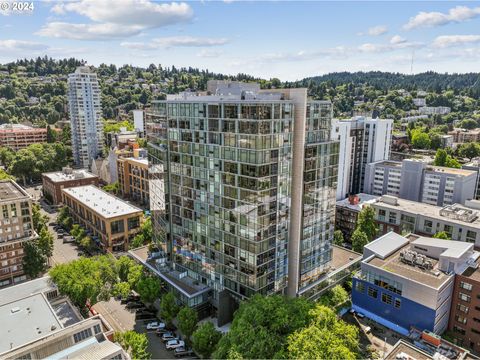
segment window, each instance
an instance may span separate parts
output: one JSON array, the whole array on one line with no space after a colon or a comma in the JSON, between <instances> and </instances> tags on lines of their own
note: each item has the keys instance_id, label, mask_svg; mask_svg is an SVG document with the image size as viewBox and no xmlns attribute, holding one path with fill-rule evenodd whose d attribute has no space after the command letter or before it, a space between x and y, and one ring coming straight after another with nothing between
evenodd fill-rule
<instances>
[{"instance_id":1,"label":"window","mask_svg":"<svg viewBox=\"0 0 480 360\"><path fill-rule=\"evenodd\" d=\"M465 335L465 330L462 328L455 325L453 328L454 331L463 335Z\"/></svg>"},{"instance_id":2,"label":"window","mask_svg":"<svg viewBox=\"0 0 480 360\"><path fill-rule=\"evenodd\" d=\"M468 302L470 302L471 298L470 296L461 292L460 292L458 297L463 301Z\"/></svg>"},{"instance_id":3,"label":"window","mask_svg":"<svg viewBox=\"0 0 480 360\"><path fill-rule=\"evenodd\" d=\"M389 305L392 304L392 297L391 295L386 293L382 293L382 302L383 302Z\"/></svg>"},{"instance_id":4,"label":"window","mask_svg":"<svg viewBox=\"0 0 480 360\"><path fill-rule=\"evenodd\" d=\"M474 328L471 329L471 330L473 333L480 334L480 330L478 330Z\"/></svg>"},{"instance_id":5,"label":"window","mask_svg":"<svg viewBox=\"0 0 480 360\"><path fill-rule=\"evenodd\" d=\"M466 324L467 320L465 317L458 315L456 315L455 318L456 321L462 324Z\"/></svg>"},{"instance_id":6,"label":"window","mask_svg":"<svg viewBox=\"0 0 480 360\"><path fill-rule=\"evenodd\" d=\"M395 298L394 307L398 309L401 307L401 299L397 298Z\"/></svg>"},{"instance_id":7,"label":"window","mask_svg":"<svg viewBox=\"0 0 480 360\"><path fill-rule=\"evenodd\" d=\"M116 220L118 221L113 221L111 224L111 232L112 234L116 234L119 233L124 232L124 220Z\"/></svg>"},{"instance_id":8,"label":"window","mask_svg":"<svg viewBox=\"0 0 480 360\"><path fill-rule=\"evenodd\" d=\"M94 333L97 334L99 334L101 332L101 328L99 324L95 325L94 324L93 330L94 328Z\"/></svg>"},{"instance_id":9,"label":"window","mask_svg":"<svg viewBox=\"0 0 480 360\"><path fill-rule=\"evenodd\" d=\"M128 230L130 230L138 228L140 226L140 222L139 217L135 217L133 218L129 218L128 221Z\"/></svg>"},{"instance_id":10,"label":"window","mask_svg":"<svg viewBox=\"0 0 480 360\"><path fill-rule=\"evenodd\" d=\"M85 329L73 335L74 337L74 342L77 343L92 336L92 333L91 328L87 328L89 329Z\"/></svg>"},{"instance_id":11,"label":"window","mask_svg":"<svg viewBox=\"0 0 480 360\"><path fill-rule=\"evenodd\" d=\"M372 287L368 287L368 295L373 298L377 298L378 293L377 289L376 289Z\"/></svg>"},{"instance_id":12,"label":"window","mask_svg":"<svg viewBox=\"0 0 480 360\"><path fill-rule=\"evenodd\" d=\"M355 287L356 291L362 293L366 292L365 291L365 284L362 282L358 282L357 280Z\"/></svg>"},{"instance_id":13,"label":"window","mask_svg":"<svg viewBox=\"0 0 480 360\"><path fill-rule=\"evenodd\" d=\"M458 310L464 313L468 313L469 309L470 308L462 304L457 304L457 310Z\"/></svg>"},{"instance_id":14,"label":"window","mask_svg":"<svg viewBox=\"0 0 480 360\"><path fill-rule=\"evenodd\" d=\"M471 291L472 289L472 285L468 283L461 281L460 284L460 288L464 289L468 291Z\"/></svg>"}]
</instances>

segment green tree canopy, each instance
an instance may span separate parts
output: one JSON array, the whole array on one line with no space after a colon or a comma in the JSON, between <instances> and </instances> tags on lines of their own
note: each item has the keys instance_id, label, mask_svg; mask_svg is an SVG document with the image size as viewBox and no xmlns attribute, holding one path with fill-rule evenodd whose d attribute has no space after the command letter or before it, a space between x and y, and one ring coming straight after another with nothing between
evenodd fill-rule
<instances>
[{"instance_id":1,"label":"green tree canopy","mask_svg":"<svg viewBox=\"0 0 480 360\"><path fill-rule=\"evenodd\" d=\"M437 232L433 237L434 238L446 240L451 240L451 237L444 231L439 231L441 232Z\"/></svg>"},{"instance_id":2,"label":"green tree canopy","mask_svg":"<svg viewBox=\"0 0 480 360\"><path fill-rule=\"evenodd\" d=\"M114 333L114 341L119 343L122 348L128 353L133 360L149 360L152 356L147 352L148 344L148 339L145 333L138 333L132 330L130 330L122 333L118 332Z\"/></svg>"},{"instance_id":3,"label":"green tree canopy","mask_svg":"<svg viewBox=\"0 0 480 360\"><path fill-rule=\"evenodd\" d=\"M177 316L178 326L181 331L189 340L197 326L198 320L198 316L197 311L185 305L179 312Z\"/></svg>"},{"instance_id":4,"label":"green tree canopy","mask_svg":"<svg viewBox=\"0 0 480 360\"><path fill-rule=\"evenodd\" d=\"M160 316L165 320L167 324L171 326L172 324L173 319L175 318L179 311L179 307L176 303L175 297L173 293L169 292L162 297L160 304Z\"/></svg>"},{"instance_id":5,"label":"green tree canopy","mask_svg":"<svg viewBox=\"0 0 480 360\"><path fill-rule=\"evenodd\" d=\"M325 295L321 297L321 301L320 301L323 305L331 307L335 307L348 301L349 297L349 295L347 291L340 285L336 285L336 286L329 290Z\"/></svg>"},{"instance_id":6,"label":"green tree canopy","mask_svg":"<svg viewBox=\"0 0 480 360\"><path fill-rule=\"evenodd\" d=\"M303 298L289 298L278 295L267 296L255 295L248 300L242 303L236 313L230 329L221 339L213 356L219 359L227 358L230 350L234 347L236 352L246 359L264 359L284 357L286 353L287 336L309 324L310 320L309 310L313 307L312 303Z\"/></svg>"},{"instance_id":7,"label":"green tree canopy","mask_svg":"<svg viewBox=\"0 0 480 360\"><path fill-rule=\"evenodd\" d=\"M222 337L221 333L215 329L213 323L209 322L205 322L199 326L197 330L195 330L192 336L192 346L195 352L203 358L206 359L210 358L212 354L215 350L218 343Z\"/></svg>"},{"instance_id":8,"label":"green tree canopy","mask_svg":"<svg viewBox=\"0 0 480 360\"><path fill-rule=\"evenodd\" d=\"M45 271L47 259L38 245L38 241L36 240L25 242L23 246L24 256L22 260L23 265L23 269L26 275L33 279Z\"/></svg>"},{"instance_id":9,"label":"green tree canopy","mask_svg":"<svg viewBox=\"0 0 480 360\"><path fill-rule=\"evenodd\" d=\"M335 245L342 246L344 242L344 239L343 234L341 230L335 230L334 233L334 237L333 242Z\"/></svg>"},{"instance_id":10,"label":"green tree canopy","mask_svg":"<svg viewBox=\"0 0 480 360\"><path fill-rule=\"evenodd\" d=\"M418 131L414 131L412 135L412 146L417 149L429 149L431 145L431 141L430 138L427 133L421 132L420 130Z\"/></svg>"},{"instance_id":11,"label":"green tree canopy","mask_svg":"<svg viewBox=\"0 0 480 360\"><path fill-rule=\"evenodd\" d=\"M334 311L325 306L317 305L314 309L309 312L312 318L310 325L296 331L288 337L288 358L297 359L312 359L353 360L358 357L359 343L358 330L355 326L347 324L342 320L338 319Z\"/></svg>"},{"instance_id":12,"label":"green tree canopy","mask_svg":"<svg viewBox=\"0 0 480 360\"><path fill-rule=\"evenodd\" d=\"M144 303L151 304L159 297L161 288L160 283L157 277L153 276L147 276L143 275L137 283L135 288Z\"/></svg>"},{"instance_id":13,"label":"green tree canopy","mask_svg":"<svg viewBox=\"0 0 480 360\"><path fill-rule=\"evenodd\" d=\"M52 234L45 225L39 233L38 246L41 252L47 259L51 257L53 255L54 243L54 239Z\"/></svg>"},{"instance_id":14,"label":"green tree canopy","mask_svg":"<svg viewBox=\"0 0 480 360\"><path fill-rule=\"evenodd\" d=\"M353 250L359 253L363 253L363 250L364 246L368 244L369 242L367 235L361 230L358 227L353 233L351 238Z\"/></svg>"},{"instance_id":15,"label":"green tree canopy","mask_svg":"<svg viewBox=\"0 0 480 360\"><path fill-rule=\"evenodd\" d=\"M460 156L463 157L467 158L471 161L472 159L480 156L480 144L479 144L475 142L468 142L470 143L461 144L458 148L457 150Z\"/></svg>"},{"instance_id":16,"label":"green tree canopy","mask_svg":"<svg viewBox=\"0 0 480 360\"><path fill-rule=\"evenodd\" d=\"M378 228L375 221L375 211L372 206L366 205L362 209L358 215L357 221L356 228L363 232L367 236L368 242L369 242L376 238L378 232Z\"/></svg>"}]
</instances>

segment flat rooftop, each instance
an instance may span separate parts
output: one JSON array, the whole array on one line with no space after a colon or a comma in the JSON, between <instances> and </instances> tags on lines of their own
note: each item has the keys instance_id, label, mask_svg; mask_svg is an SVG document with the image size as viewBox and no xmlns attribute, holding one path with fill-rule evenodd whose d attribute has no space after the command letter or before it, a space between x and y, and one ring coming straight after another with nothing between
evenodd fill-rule
<instances>
[{"instance_id":1,"label":"flat rooftop","mask_svg":"<svg viewBox=\"0 0 480 360\"><path fill-rule=\"evenodd\" d=\"M394 204L390 201L384 201L381 196L375 204L375 205L384 208L400 211L400 210L414 214L418 214L427 217L433 218L436 220L442 220L447 222L460 223L480 229L480 216L478 216L472 221L464 221L460 218L455 218L444 216L440 214L441 210L447 208L413 201L391 196L388 197L397 201ZM469 208L460 204L455 204L453 208L461 210L472 211L480 214L480 210Z\"/></svg>"},{"instance_id":2,"label":"flat rooftop","mask_svg":"<svg viewBox=\"0 0 480 360\"><path fill-rule=\"evenodd\" d=\"M428 171L432 171L438 173L444 173L461 176L469 176L473 174L476 176L476 172L472 170L461 169L453 168L442 167L432 166L427 166L426 169Z\"/></svg>"},{"instance_id":3,"label":"flat rooftop","mask_svg":"<svg viewBox=\"0 0 480 360\"><path fill-rule=\"evenodd\" d=\"M384 360L400 360L398 359L407 360L424 360L428 359L429 360L433 359L433 357L417 348L413 345L406 342L402 340L399 340L386 356Z\"/></svg>"},{"instance_id":4,"label":"flat rooftop","mask_svg":"<svg viewBox=\"0 0 480 360\"><path fill-rule=\"evenodd\" d=\"M1 305L0 308L0 318L2 322L2 334L0 337L0 353L4 352L44 336L57 330L62 328L62 324L60 323L45 297L41 294L35 294L25 298Z\"/></svg>"},{"instance_id":5,"label":"flat rooftop","mask_svg":"<svg viewBox=\"0 0 480 360\"><path fill-rule=\"evenodd\" d=\"M351 250L341 247L334 245L332 247L333 251L332 252L332 258L331 265L332 269L338 269L346 265L355 260L358 260L362 258L362 255Z\"/></svg>"},{"instance_id":6,"label":"flat rooftop","mask_svg":"<svg viewBox=\"0 0 480 360\"><path fill-rule=\"evenodd\" d=\"M139 165L148 166L149 162L148 163L148 158L140 158L130 157L125 159L131 162L139 164Z\"/></svg>"},{"instance_id":7,"label":"flat rooftop","mask_svg":"<svg viewBox=\"0 0 480 360\"><path fill-rule=\"evenodd\" d=\"M16 285L5 288L0 290L0 306L4 304L9 303L16 300L20 298L24 298L34 294L42 293L50 291L56 289L56 286L52 282L50 277L47 276L39 278L33 280Z\"/></svg>"},{"instance_id":8,"label":"flat rooftop","mask_svg":"<svg viewBox=\"0 0 480 360\"><path fill-rule=\"evenodd\" d=\"M62 191L101 216L105 218L112 218L137 213L142 213L141 209L126 202L108 193L93 185L87 185L85 186L75 187L64 189Z\"/></svg>"},{"instance_id":9,"label":"flat rooftop","mask_svg":"<svg viewBox=\"0 0 480 360\"><path fill-rule=\"evenodd\" d=\"M0 202L6 202L23 199L29 199L30 197L26 191L18 185L15 181L11 180L0 180Z\"/></svg>"},{"instance_id":10,"label":"flat rooftop","mask_svg":"<svg viewBox=\"0 0 480 360\"><path fill-rule=\"evenodd\" d=\"M368 194L361 193L356 195L360 198L358 204L351 204L350 201L348 197L345 199L337 201L336 204L337 207L341 207L348 208L352 210L360 212L363 207L363 206L375 203L380 197L381 196L377 196Z\"/></svg>"},{"instance_id":11,"label":"flat rooftop","mask_svg":"<svg viewBox=\"0 0 480 360\"><path fill-rule=\"evenodd\" d=\"M427 284L432 287L439 288L443 283L449 279L452 275L448 275L438 269L438 259L428 258L432 263L434 267L430 270L424 269L404 263L401 260L400 254L401 250L410 248L410 243L407 242L405 245L383 259L376 257L366 262L368 264L388 272L410 280L412 280L422 284Z\"/></svg>"},{"instance_id":12,"label":"flat rooftop","mask_svg":"<svg viewBox=\"0 0 480 360\"><path fill-rule=\"evenodd\" d=\"M63 182L67 181L83 179L92 178L97 178L97 176L91 173L84 169L80 169L78 170L72 170L72 172L67 172L61 171L55 172L45 173L42 175L50 180L50 181L55 182Z\"/></svg>"}]
</instances>

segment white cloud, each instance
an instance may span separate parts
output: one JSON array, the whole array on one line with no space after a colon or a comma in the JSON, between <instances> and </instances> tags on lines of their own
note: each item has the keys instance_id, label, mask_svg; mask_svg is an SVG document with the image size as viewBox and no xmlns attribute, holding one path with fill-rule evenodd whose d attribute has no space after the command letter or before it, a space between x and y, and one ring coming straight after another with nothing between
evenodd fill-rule
<instances>
[{"instance_id":1,"label":"white cloud","mask_svg":"<svg viewBox=\"0 0 480 360\"><path fill-rule=\"evenodd\" d=\"M443 48L450 47L467 44L480 42L480 35L442 35L444 36L439 36L433 41L432 46L438 48Z\"/></svg>"},{"instance_id":2,"label":"white cloud","mask_svg":"<svg viewBox=\"0 0 480 360\"><path fill-rule=\"evenodd\" d=\"M415 48L419 48L423 46L423 43L417 42L411 42L403 41L395 43L394 44L391 40L390 44L380 44L366 43L357 47L358 51L366 53L373 53L388 52L402 49ZM400 39L403 40L405 39Z\"/></svg>"},{"instance_id":3,"label":"white cloud","mask_svg":"<svg viewBox=\"0 0 480 360\"><path fill-rule=\"evenodd\" d=\"M203 49L195 55L198 57L207 58L215 58L220 56L224 53L222 52L224 51L207 49Z\"/></svg>"},{"instance_id":4,"label":"white cloud","mask_svg":"<svg viewBox=\"0 0 480 360\"><path fill-rule=\"evenodd\" d=\"M398 35L393 36L390 40L390 44L398 44L405 43L407 40L404 38Z\"/></svg>"},{"instance_id":5,"label":"white cloud","mask_svg":"<svg viewBox=\"0 0 480 360\"><path fill-rule=\"evenodd\" d=\"M383 35L384 34L388 32L388 30L387 26L383 25L379 25L379 26L372 27L368 29L368 35L375 36Z\"/></svg>"},{"instance_id":6,"label":"white cloud","mask_svg":"<svg viewBox=\"0 0 480 360\"><path fill-rule=\"evenodd\" d=\"M148 50L152 50L160 48L177 47L205 47L220 46L226 44L229 40L225 38L209 38L186 36L175 36L171 37L155 38L150 43L134 42L124 42L120 45L127 48L135 49Z\"/></svg>"},{"instance_id":7,"label":"white cloud","mask_svg":"<svg viewBox=\"0 0 480 360\"><path fill-rule=\"evenodd\" d=\"M434 12L420 12L415 16L410 18L407 24L402 27L406 30L411 30L416 28L442 26L451 23L457 23L472 19L476 17L480 16L480 7L475 8L471 8L464 6L458 6L450 9L448 13Z\"/></svg>"},{"instance_id":8,"label":"white cloud","mask_svg":"<svg viewBox=\"0 0 480 360\"><path fill-rule=\"evenodd\" d=\"M106 40L110 38L121 38L140 34L144 30L152 29L176 24L187 23L193 18L193 9L186 3L158 3L148 0L82 0L73 2L57 3L50 10L58 15L63 15L69 12L73 12L86 17L93 23L82 23L50 22L43 26L37 35L80 40ZM97 31L99 36L95 37Z\"/></svg>"},{"instance_id":9,"label":"white cloud","mask_svg":"<svg viewBox=\"0 0 480 360\"><path fill-rule=\"evenodd\" d=\"M35 42L19 40L0 40L0 50L3 51L37 51L49 49L47 45Z\"/></svg>"},{"instance_id":10,"label":"white cloud","mask_svg":"<svg viewBox=\"0 0 480 360\"><path fill-rule=\"evenodd\" d=\"M110 23L98 24L77 24L62 22L50 22L40 29L36 34L37 35L58 38L64 38L78 40L106 40L131 36L138 34L143 29L139 26L124 26Z\"/></svg>"}]
</instances>

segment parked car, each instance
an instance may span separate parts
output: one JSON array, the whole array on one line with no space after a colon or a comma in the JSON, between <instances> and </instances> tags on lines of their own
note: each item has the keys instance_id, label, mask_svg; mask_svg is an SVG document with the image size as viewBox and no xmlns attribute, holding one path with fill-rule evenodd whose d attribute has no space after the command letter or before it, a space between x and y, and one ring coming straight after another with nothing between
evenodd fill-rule
<instances>
[{"instance_id":1,"label":"parked car","mask_svg":"<svg viewBox=\"0 0 480 360\"><path fill-rule=\"evenodd\" d=\"M166 342L166 349L169 350L173 350L180 347L184 347L185 345L184 341L177 339L173 339Z\"/></svg>"},{"instance_id":2,"label":"parked car","mask_svg":"<svg viewBox=\"0 0 480 360\"><path fill-rule=\"evenodd\" d=\"M161 338L163 342L169 341L177 338L175 336L172 332L167 332L163 334Z\"/></svg>"},{"instance_id":3,"label":"parked car","mask_svg":"<svg viewBox=\"0 0 480 360\"><path fill-rule=\"evenodd\" d=\"M156 330L161 328L165 328L165 324L161 322L157 321L154 321L147 324L146 329L149 330Z\"/></svg>"},{"instance_id":4,"label":"parked car","mask_svg":"<svg viewBox=\"0 0 480 360\"><path fill-rule=\"evenodd\" d=\"M161 337L164 334L168 332L170 332L165 328L157 328L155 332L157 336Z\"/></svg>"},{"instance_id":5,"label":"parked car","mask_svg":"<svg viewBox=\"0 0 480 360\"><path fill-rule=\"evenodd\" d=\"M62 239L66 236L63 234L59 234L57 235L58 239Z\"/></svg>"},{"instance_id":6,"label":"parked car","mask_svg":"<svg viewBox=\"0 0 480 360\"><path fill-rule=\"evenodd\" d=\"M63 239L63 243L71 243L75 242L75 238L72 236L64 236Z\"/></svg>"},{"instance_id":7,"label":"parked car","mask_svg":"<svg viewBox=\"0 0 480 360\"><path fill-rule=\"evenodd\" d=\"M129 302L128 304L127 302L126 308L129 309L134 309L145 308L145 305L143 303L139 302Z\"/></svg>"},{"instance_id":8,"label":"parked car","mask_svg":"<svg viewBox=\"0 0 480 360\"><path fill-rule=\"evenodd\" d=\"M147 319L152 320L156 319L156 317L154 313L148 312L138 312L135 314L135 318L138 320L143 320Z\"/></svg>"},{"instance_id":9,"label":"parked car","mask_svg":"<svg viewBox=\"0 0 480 360\"><path fill-rule=\"evenodd\" d=\"M49 225L50 226L56 227L58 225L54 222L50 222Z\"/></svg>"},{"instance_id":10,"label":"parked car","mask_svg":"<svg viewBox=\"0 0 480 360\"><path fill-rule=\"evenodd\" d=\"M177 357L181 357L194 355L194 352L191 350L184 347L177 347L174 351L174 356Z\"/></svg>"}]
</instances>

